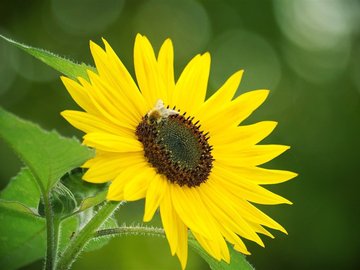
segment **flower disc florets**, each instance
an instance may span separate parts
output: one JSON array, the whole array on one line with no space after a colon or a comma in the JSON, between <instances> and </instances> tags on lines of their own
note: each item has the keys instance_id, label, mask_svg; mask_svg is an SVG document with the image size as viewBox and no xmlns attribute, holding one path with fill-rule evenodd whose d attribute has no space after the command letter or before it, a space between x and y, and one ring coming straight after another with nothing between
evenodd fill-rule
<instances>
[{"instance_id":1,"label":"flower disc florets","mask_svg":"<svg viewBox=\"0 0 360 270\"><path fill-rule=\"evenodd\" d=\"M193 123L193 117L186 117L186 113L180 114L180 112L164 107L162 101L158 101L154 109L145 115L140 123L137 127L136 132L139 141L143 144L144 148L145 156L150 164L161 174L165 175L170 182L175 183L181 186L195 187L206 181L211 171L213 159L211 152L212 148L208 142L209 136L201 131L198 122Z\"/></svg>"}]
</instances>

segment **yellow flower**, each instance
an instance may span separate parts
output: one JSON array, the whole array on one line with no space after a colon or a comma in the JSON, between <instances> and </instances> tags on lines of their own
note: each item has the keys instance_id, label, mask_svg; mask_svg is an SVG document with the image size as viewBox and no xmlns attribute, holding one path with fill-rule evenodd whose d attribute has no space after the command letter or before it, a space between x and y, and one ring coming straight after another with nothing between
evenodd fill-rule
<instances>
[{"instance_id":1,"label":"yellow flower","mask_svg":"<svg viewBox=\"0 0 360 270\"><path fill-rule=\"evenodd\" d=\"M107 196L107 200L121 200L132 201L145 198L144 221L150 221L159 207L164 229L173 255L177 255L184 270L187 261L188 245L188 228L206 251L218 260L231 261L226 241L232 244L236 250L245 254L250 254L240 237L251 240L263 246L259 233L273 237L263 226L287 233L283 227L250 203L267 204L291 203L287 200L265 189L261 185L281 183L297 175L288 171L263 169L258 166L271 160L290 147L281 145L256 145L273 131L277 123L272 121L264 121L250 125L238 126L267 98L268 90L251 91L233 99L243 73L239 71L232 75L214 95L205 100L210 67L210 54L197 55L189 63L175 83L173 67L173 47L170 38L164 42L156 59L152 46L147 38L138 34L134 45L134 63L137 85L108 43L104 40L105 50L91 42L90 47L96 65L97 73L88 70L89 80L78 78L78 82L62 76L63 82L72 97L86 112L64 110L61 114L75 127L85 132L84 144L97 150L96 156L83 165L87 170L83 177L87 181L94 183L111 182Z\"/></svg>"}]
</instances>

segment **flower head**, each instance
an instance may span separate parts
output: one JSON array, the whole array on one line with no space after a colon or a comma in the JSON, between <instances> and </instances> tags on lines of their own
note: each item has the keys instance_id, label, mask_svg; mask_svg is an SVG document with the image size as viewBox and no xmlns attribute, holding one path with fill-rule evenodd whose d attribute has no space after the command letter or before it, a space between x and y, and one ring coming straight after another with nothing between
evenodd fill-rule
<instances>
[{"instance_id":1,"label":"flower head","mask_svg":"<svg viewBox=\"0 0 360 270\"><path fill-rule=\"evenodd\" d=\"M266 227L286 232L282 226L255 207L251 203L268 204L290 203L289 201L265 189L261 185L281 183L297 175L288 171L264 169L258 166L271 160L289 148L282 145L258 145L258 143L272 132L277 123L268 120L250 125L240 125L251 113L263 103L268 94L268 90L252 91L233 98L242 77L242 70L233 74L215 94L205 101L210 65L210 54L197 55L189 62L175 83L173 67L173 47L170 39L165 40L156 58L150 43L146 37L137 34L134 51L134 62L137 84L105 39L105 50L91 42L90 47L96 65L97 73L88 70L89 81L80 77L77 82L62 76L64 83L71 96L86 111L65 111L61 114L75 127L85 132L84 144L96 149L96 156L83 165L87 170L83 177L87 181L94 183L111 182L107 196L108 200L123 200L132 201L145 198L144 221L150 221L159 207L163 226L173 255L177 253L183 269L186 265L188 248L188 228L207 252L217 259L229 262L230 258L226 241L232 244L236 250L245 254L249 253L241 238L249 239L263 246L259 233L273 237Z\"/></svg>"}]
</instances>

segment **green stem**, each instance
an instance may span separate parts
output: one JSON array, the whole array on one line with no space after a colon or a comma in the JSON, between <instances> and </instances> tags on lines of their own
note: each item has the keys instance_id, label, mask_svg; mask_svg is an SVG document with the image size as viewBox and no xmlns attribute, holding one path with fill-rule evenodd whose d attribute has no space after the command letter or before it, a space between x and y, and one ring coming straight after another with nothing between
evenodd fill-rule
<instances>
[{"instance_id":1,"label":"green stem","mask_svg":"<svg viewBox=\"0 0 360 270\"><path fill-rule=\"evenodd\" d=\"M103 205L97 213L85 226L69 244L63 254L60 255L56 268L58 270L65 270L69 269L72 264L83 249L86 243L90 240L94 233L106 220L116 209L122 202L112 202L108 201Z\"/></svg>"},{"instance_id":2,"label":"green stem","mask_svg":"<svg viewBox=\"0 0 360 270\"><path fill-rule=\"evenodd\" d=\"M188 242L189 246L201 256L209 265L211 269L235 269L254 270L253 266L247 262L245 256L241 254L231 250L230 251L233 261L230 266L228 263L215 259L205 251L197 241L190 231L188 234ZM154 227L138 226L125 226L120 227L116 228L112 228L99 230L93 233L93 237L96 238L114 236L139 235L165 237L165 233L163 229Z\"/></svg>"},{"instance_id":3,"label":"green stem","mask_svg":"<svg viewBox=\"0 0 360 270\"><path fill-rule=\"evenodd\" d=\"M93 233L93 238L97 238L113 236L117 236L136 235L145 235L150 236L165 237L165 232L163 228L153 227L143 226L137 225L139 226L129 226L123 225L125 226L115 228L111 228L99 230ZM191 232L188 235L189 240L194 241L195 241L195 239Z\"/></svg>"},{"instance_id":4,"label":"green stem","mask_svg":"<svg viewBox=\"0 0 360 270\"><path fill-rule=\"evenodd\" d=\"M48 270L53 270L56 262L57 251L57 247L59 235L59 229L60 221L55 217L52 206L50 200L50 192L51 191L47 192L40 178L34 169L29 165L30 170L34 177L31 179L35 179L35 184L39 187L41 196L43 200L45 217L46 223L46 233L47 241L45 259L43 269Z\"/></svg>"},{"instance_id":5,"label":"green stem","mask_svg":"<svg viewBox=\"0 0 360 270\"><path fill-rule=\"evenodd\" d=\"M163 237L165 236L164 230L161 228L152 227L140 226L121 226L123 227L112 228L99 230L93 233L93 237L98 238L98 237L113 236L134 235L147 235Z\"/></svg>"},{"instance_id":6,"label":"green stem","mask_svg":"<svg viewBox=\"0 0 360 270\"><path fill-rule=\"evenodd\" d=\"M52 207L50 201L50 194L45 192L43 192L43 199L45 216L46 220L47 242L46 253L45 260L44 269L49 270L53 270L55 265L57 250L59 227L59 221L54 215Z\"/></svg>"},{"instance_id":7,"label":"green stem","mask_svg":"<svg viewBox=\"0 0 360 270\"><path fill-rule=\"evenodd\" d=\"M53 221L53 252L52 250L53 258L53 264L52 269L55 269L56 264L57 260L58 252L58 248L60 232L60 222L61 220L56 217L55 217Z\"/></svg>"}]
</instances>

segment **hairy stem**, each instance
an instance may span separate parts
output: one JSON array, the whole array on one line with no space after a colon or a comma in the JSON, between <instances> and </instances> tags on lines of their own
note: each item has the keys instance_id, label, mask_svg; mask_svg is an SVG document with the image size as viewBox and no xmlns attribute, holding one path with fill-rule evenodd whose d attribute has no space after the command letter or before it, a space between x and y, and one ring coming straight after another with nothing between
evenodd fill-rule
<instances>
[{"instance_id":1,"label":"hairy stem","mask_svg":"<svg viewBox=\"0 0 360 270\"><path fill-rule=\"evenodd\" d=\"M59 234L58 236L59 230L59 225L60 221L55 217L53 211L50 201L50 193L43 192L43 199L45 216L46 220L47 242L44 269L49 270L50 270L54 269L55 261L56 263L57 249L58 242Z\"/></svg>"},{"instance_id":2,"label":"hairy stem","mask_svg":"<svg viewBox=\"0 0 360 270\"><path fill-rule=\"evenodd\" d=\"M103 205L97 213L85 226L76 236L69 244L63 254L59 256L59 259L55 269L60 270L65 270L69 269L72 264L81 252L88 241L92 238L93 234L111 215L117 208L122 202L114 202L108 201Z\"/></svg>"},{"instance_id":3,"label":"hairy stem","mask_svg":"<svg viewBox=\"0 0 360 270\"><path fill-rule=\"evenodd\" d=\"M93 237L98 238L98 237L113 236L134 235L147 235L163 237L165 236L164 230L161 228L152 227L140 226L121 226L123 227L112 228L100 230L94 232Z\"/></svg>"}]
</instances>

